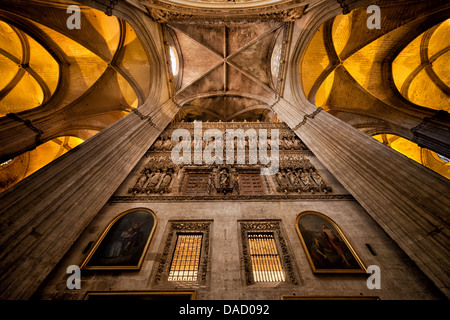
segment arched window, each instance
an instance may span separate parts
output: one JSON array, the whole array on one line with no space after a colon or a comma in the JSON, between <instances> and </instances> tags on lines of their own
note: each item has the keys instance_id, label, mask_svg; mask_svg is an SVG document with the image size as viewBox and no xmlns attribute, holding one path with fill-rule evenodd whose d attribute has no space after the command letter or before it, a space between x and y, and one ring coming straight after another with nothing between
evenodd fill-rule
<instances>
[{"instance_id":1,"label":"arched window","mask_svg":"<svg viewBox=\"0 0 450 320\"><path fill-rule=\"evenodd\" d=\"M178 56L174 47L170 47L169 51L170 61L171 71L174 77L175 76L178 74L179 63L178 62Z\"/></svg>"},{"instance_id":2,"label":"arched window","mask_svg":"<svg viewBox=\"0 0 450 320\"><path fill-rule=\"evenodd\" d=\"M136 270L140 269L141 265L156 225L156 217L152 211L144 208L139 208L126 211L113 219L104 231L91 250L82 265L82 268L87 269L102 270L129 269Z\"/></svg>"},{"instance_id":3,"label":"arched window","mask_svg":"<svg viewBox=\"0 0 450 320\"><path fill-rule=\"evenodd\" d=\"M337 224L330 218L320 213L310 211L299 214L296 221L296 228L302 244L306 253L309 262L314 273L365 273L366 269L363 263Z\"/></svg>"}]
</instances>

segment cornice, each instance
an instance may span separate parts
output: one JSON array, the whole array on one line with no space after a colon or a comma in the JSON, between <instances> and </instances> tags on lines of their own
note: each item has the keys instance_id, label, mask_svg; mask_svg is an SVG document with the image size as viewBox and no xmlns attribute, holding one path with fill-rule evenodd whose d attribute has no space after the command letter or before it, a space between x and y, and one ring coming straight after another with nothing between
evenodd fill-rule
<instances>
[{"instance_id":1,"label":"cornice","mask_svg":"<svg viewBox=\"0 0 450 320\"><path fill-rule=\"evenodd\" d=\"M253 201L257 202L266 201L284 201L289 200L293 201L310 200L318 200L320 201L325 200L330 201L341 200L352 201L354 200L353 196L346 194L334 195L336 194L307 194L303 195L228 195L206 196L147 196L112 196L108 202L113 203L147 202L167 202L190 201L188 202L197 201Z\"/></svg>"}]
</instances>

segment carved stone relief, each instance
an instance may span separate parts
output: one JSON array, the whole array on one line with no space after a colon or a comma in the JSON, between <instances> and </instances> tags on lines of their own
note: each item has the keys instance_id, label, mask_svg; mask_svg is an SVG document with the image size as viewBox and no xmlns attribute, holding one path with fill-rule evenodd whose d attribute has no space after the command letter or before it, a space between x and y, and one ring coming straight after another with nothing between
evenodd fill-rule
<instances>
[{"instance_id":1,"label":"carved stone relief","mask_svg":"<svg viewBox=\"0 0 450 320\"><path fill-rule=\"evenodd\" d=\"M279 4L273 4L255 8L249 7L228 9L230 8L220 8L216 9L210 8L205 8L167 3L161 1L149 0L140 0L141 3L146 6L147 10L152 18L159 23L170 22L198 23L203 21L209 23L219 23L237 21L237 22L274 21L282 21L291 22L302 17L308 5L300 4L298 0L289 1Z\"/></svg>"},{"instance_id":2,"label":"carved stone relief","mask_svg":"<svg viewBox=\"0 0 450 320\"><path fill-rule=\"evenodd\" d=\"M288 193L293 192L300 193L307 192L311 193L320 192L327 193L332 191L331 187L327 186L323 179L316 168L311 163L308 159L301 157L294 158L290 157L288 162L283 163L278 172L274 178L278 187L275 189L279 192Z\"/></svg>"},{"instance_id":3,"label":"carved stone relief","mask_svg":"<svg viewBox=\"0 0 450 320\"><path fill-rule=\"evenodd\" d=\"M253 178L246 176L246 186L254 186L258 184L259 195L293 194L316 193L328 193L332 191L316 168L311 163L309 158L314 156L303 143L284 123L251 123L245 122L237 123L233 122L227 123L218 122L212 123L202 123L202 130L217 129L224 133L223 138L209 141L193 138L195 130L194 123L185 123L181 122L168 127L148 150L146 154L147 162L133 182L128 188L128 193L137 196L143 196L153 194L176 196L207 196L228 197L245 196L251 194L248 187L243 194L240 178L240 174L260 171L263 166L268 168L269 164L261 164L258 157L252 158L251 146L259 146L259 138L255 141L245 135L244 144L239 146L245 148L245 152L238 152L238 138L234 142L234 164L226 164L227 157L224 147L223 152L224 164L194 164L194 151L197 147L203 149L211 143L221 143L226 147L226 137L225 133L227 129L266 129L269 136L273 129L277 129L279 134L279 171L273 176L260 176L261 183ZM174 164L171 155L172 148L180 142L171 140L172 132L179 127L191 132L191 164ZM201 173L202 178L198 177L201 190L195 191L195 175ZM268 142L268 155L271 147L269 137Z\"/></svg>"}]
</instances>

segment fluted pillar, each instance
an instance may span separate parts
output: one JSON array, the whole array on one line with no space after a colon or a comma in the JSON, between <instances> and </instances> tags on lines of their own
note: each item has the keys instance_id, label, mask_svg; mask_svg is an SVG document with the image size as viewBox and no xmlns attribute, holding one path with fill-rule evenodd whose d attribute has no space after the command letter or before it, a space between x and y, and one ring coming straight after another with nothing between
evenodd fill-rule
<instances>
[{"instance_id":1,"label":"fluted pillar","mask_svg":"<svg viewBox=\"0 0 450 320\"><path fill-rule=\"evenodd\" d=\"M449 218L450 198L448 192L450 188L450 181L370 137L312 104L296 105L281 99L273 107L281 119L289 125L321 162L344 186L387 233L448 298L450 294L448 286L450 282L449 251L450 246L449 235Z\"/></svg>"},{"instance_id":2,"label":"fluted pillar","mask_svg":"<svg viewBox=\"0 0 450 320\"><path fill-rule=\"evenodd\" d=\"M6 191L0 195L0 299L26 299L30 297L87 226L134 167L161 132L172 119L178 111L178 106L171 99L160 106L147 103L80 145Z\"/></svg>"}]
</instances>

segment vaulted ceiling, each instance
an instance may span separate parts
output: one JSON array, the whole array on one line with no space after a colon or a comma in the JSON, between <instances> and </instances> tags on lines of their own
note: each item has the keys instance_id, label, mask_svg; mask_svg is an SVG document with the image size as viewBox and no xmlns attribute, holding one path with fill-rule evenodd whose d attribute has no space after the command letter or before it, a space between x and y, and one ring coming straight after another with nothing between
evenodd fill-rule
<instances>
[{"instance_id":1,"label":"vaulted ceiling","mask_svg":"<svg viewBox=\"0 0 450 320\"><path fill-rule=\"evenodd\" d=\"M129 23L105 13L72 1L43 0L33 1L20 0L14 1L2 2L0 10L0 115L18 119L28 119L48 113L52 119L51 132L44 132L46 139L35 149L21 154L0 164L0 191L16 183L121 118L146 100L150 89L150 61L135 32ZM68 14L66 9L73 3L81 8L81 29L68 29L67 24Z\"/></svg>"},{"instance_id":2,"label":"vaulted ceiling","mask_svg":"<svg viewBox=\"0 0 450 320\"><path fill-rule=\"evenodd\" d=\"M174 78L174 97L178 104L182 107L179 116L179 120L240 121L238 120L259 121L271 120L272 112L267 102L280 92L281 82L283 68L279 68L283 52L283 39L286 34L286 25L282 23L261 22L246 24L214 24L206 25L184 24L170 24L166 25L170 47L175 49L178 54L179 72Z\"/></svg>"},{"instance_id":3,"label":"vaulted ceiling","mask_svg":"<svg viewBox=\"0 0 450 320\"><path fill-rule=\"evenodd\" d=\"M326 22L318 31L310 43L300 66L300 72L304 93L311 102L358 128L376 128L407 136L407 132L396 127L412 128L417 125L417 121L433 114L437 110L449 110L450 100L448 62L450 46L449 29L450 7L448 1L421 1L408 6L406 1L379 1L375 3L381 7L381 29L370 29L365 25L369 15L364 8L355 9L349 15L340 15Z\"/></svg>"},{"instance_id":4,"label":"vaulted ceiling","mask_svg":"<svg viewBox=\"0 0 450 320\"><path fill-rule=\"evenodd\" d=\"M81 142L119 119L146 101L155 86L150 75L156 69L136 32L128 22L77 2L64 0L16 0L1 2L0 18L0 116L13 114L15 119L32 119L46 113L52 122L48 130L44 130L40 142L42 147L6 162L0 171L10 170L9 181L17 181L39 167L54 159L52 151L48 157L39 154L40 150L54 149L56 157L64 151L58 142L75 135L70 145ZM393 133L404 136L426 116L449 108L450 3L439 0L420 1L400 0L395 2L384 0L375 3L381 7L382 29L368 29L366 7L333 18L324 24L309 43L299 66L300 83L291 85L298 85L311 102L359 129L376 128L376 133ZM181 107L175 121L278 121L270 106L278 97L283 96L293 21L299 19L321 1L289 0L126 0L128 4L146 13L149 19L159 23L160 30L152 35L155 45L165 49L166 55L161 60L177 64L177 72L169 75L172 99ZM81 29L67 29L67 5L75 4L81 8ZM400 125L408 130L398 131Z\"/></svg>"},{"instance_id":5,"label":"vaulted ceiling","mask_svg":"<svg viewBox=\"0 0 450 320\"><path fill-rule=\"evenodd\" d=\"M63 126L65 130L88 129L101 130L126 114L146 99L150 85L148 76L150 63L134 31L127 22L71 1L15 1L1 4L0 13L0 61L2 65L0 85L0 115L31 110L60 110L66 120ZM75 4L81 7L81 29L69 29L66 22L69 15L66 11L69 4Z\"/></svg>"}]
</instances>

